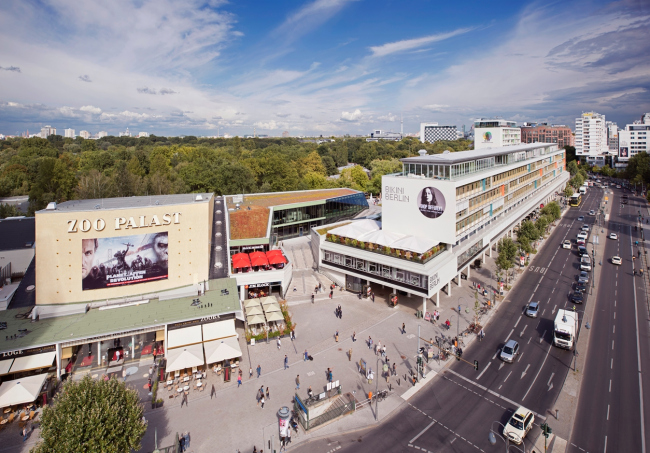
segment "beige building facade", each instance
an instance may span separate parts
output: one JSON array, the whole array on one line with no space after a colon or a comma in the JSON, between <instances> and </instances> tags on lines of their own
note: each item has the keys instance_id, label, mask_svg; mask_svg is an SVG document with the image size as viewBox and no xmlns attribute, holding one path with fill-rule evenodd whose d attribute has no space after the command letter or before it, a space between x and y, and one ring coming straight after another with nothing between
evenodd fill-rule
<instances>
[{"instance_id":1,"label":"beige building facade","mask_svg":"<svg viewBox=\"0 0 650 453\"><path fill-rule=\"evenodd\" d=\"M36 305L69 304L130 297L194 285L208 280L214 199L213 194L183 194L175 195L95 200L70 201L58 205L51 203L47 208L36 213L36 241L38 245L36 264Z\"/></svg>"}]
</instances>

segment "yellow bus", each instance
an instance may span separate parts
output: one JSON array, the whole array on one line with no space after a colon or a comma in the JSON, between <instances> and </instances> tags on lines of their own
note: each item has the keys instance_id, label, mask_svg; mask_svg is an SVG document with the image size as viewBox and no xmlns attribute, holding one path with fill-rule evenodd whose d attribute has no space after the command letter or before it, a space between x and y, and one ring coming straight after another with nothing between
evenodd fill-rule
<instances>
[{"instance_id":1,"label":"yellow bus","mask_svg":"<svg viewBox=\"0 0 650 453\"><path fill-rule=\"evenodd\" d=\"M579 206L581 202L581 194L579 193L575 193L569 198L569 202L570 206Z\"/></svg>"}]
</instances>

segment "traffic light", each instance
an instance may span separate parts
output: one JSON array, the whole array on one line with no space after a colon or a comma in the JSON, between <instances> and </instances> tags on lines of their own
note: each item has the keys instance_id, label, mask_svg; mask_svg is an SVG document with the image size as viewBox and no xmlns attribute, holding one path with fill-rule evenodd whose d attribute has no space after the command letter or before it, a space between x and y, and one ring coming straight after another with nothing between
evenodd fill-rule
<instances>
[{"instance_id":1,"label":"traffic light","mask_svg":"<svg viewBox=\"0 0 650 453\"><path fill-rule=\"evenodd\" d=\"M544 423L540 425L543 434L545 438L548 438L551 433L552 435L552 430L548 424L546 423Z\"/></svg>"},{"instance_id":2,"label":"traffic light","mask_svg":"<svg viewBox=\"0 0 650 453\"><path fill-rule=\"evenodd\" d=\"M474 367L477 372L479 369L479 364L478 360L474 360Z\"/></svg>"}]
</instances>

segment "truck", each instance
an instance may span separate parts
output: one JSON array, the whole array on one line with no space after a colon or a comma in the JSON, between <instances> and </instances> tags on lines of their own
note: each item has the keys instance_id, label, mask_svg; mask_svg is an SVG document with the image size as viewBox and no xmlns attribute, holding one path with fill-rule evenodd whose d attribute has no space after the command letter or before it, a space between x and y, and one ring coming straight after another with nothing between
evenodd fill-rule
<instances>
[{"instance_id":1,"label":"truck","mask_svg":"<svg viewBox=\"0 0 650 453\"><path fill-rule=\"evenodd\" d=\"M576 311L559 309L554 324L554 329L553 342L554 346L569 350L573 349L576 341L577 341L578 321L578 315Z\"/></svg>"},{"instance_id":2,"label":"truck","mask_svg":"<svg viewBox=\"0 0 650 453\"><path fill-rule=\"evenodd\" d=\"M584 194L583 195L587 193L587 188L585 186L581 186L579 189L580 194Z\"/></svg>"}]
</instances>

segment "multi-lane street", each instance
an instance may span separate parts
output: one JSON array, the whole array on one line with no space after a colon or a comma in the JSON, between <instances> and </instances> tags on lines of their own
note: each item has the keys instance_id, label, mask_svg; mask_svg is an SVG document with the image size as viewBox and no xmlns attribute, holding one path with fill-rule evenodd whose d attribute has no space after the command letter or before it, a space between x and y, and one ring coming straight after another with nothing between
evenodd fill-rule
<instances>
[{"instance_id":1,"label":"multi-lane street","mask_svg":"<svg viewBox=\"0 0 650 453\"><path fill-rule=\"evenodd\" d=\"M603 258L604 278L599 282L598 299L593 321L592 332L573 434L568 448L568 452L602 452L611 451L646 452L645 431L650 416L644 409L643 402L650 390L647 369L650 364L648 313L642 278L633 275L633 265L638 272L640 266L638 248L633 244L640 239L640 232L634 230L639 211L644 209L645 203L639 198L630 196L629 205L620 204L621 190L614 189L611 214L607 223L608 231L618 234L618 240L607 239ZM610 258L615 255L620 256L623 263L619 266L613 265ZM638 258L633 264L632 256Z\"/></svg>"},{"instance_id":2,"label":"multi-lane street","mask_svg":"<svg viewBox=\"0 0 650 453\"><path fill-rule=\"evenodd\" d=\"M410 447L428 451L468 452L494 450L488 441L490 428L500 432L498 423L505 424L518 406L522 405L535 412L535 426L526 439L526 452L540 433L539 423L548 418L568 373L574 366L574 352L552 346L554 321L558 308L574 309L569 297L580 271L575 239L583 224L593 224L597 217L588 215L590 210L598 210L603 194L602 189L590 188L578 208L570 208L529 267L525 271L486 329L487 334L483 342L475 342L465 350L464 359L479 361L480 368L478 372L466 364L456 361L378 427L336 439L341 451L404 451ZM640 393L636 346L635 307L639 310L639 322L643 323L642 342L647 340L647 312L641 287L633 288L630 245L633 221L632 211L637 209L632 205L613 211L609 222L619 234L619 239L608 242L605 247L605 259L617 253L624 259L620 268L603 259L604 271L598 285L597 314L592 327L594 334L587 358L588 368L584 370L586 390L582 390L576 425L571 441L574 451L602 451L605 434L609 436L610 452L613 439L629 447L624 451L641 451L641 435L636 435L637 442L623 440L641 431ZM511 365L498 359L499 352L509 338L519 342L520 354ZM324 441L313 441L299 451L330 451L332 437ZM530 301L540 302L539 318L528 318L523 310ZM585 306L595 303L594 296L587 295L584 304L576 307L581 319ZM563 249L560 244L566 239L573 241L572 250ZM618 386L610 395L608 389L609 378ZM605 234L599 234L600 242L605 241ZM596 256L595 267L602 257ZM633 295L635 290L637 299L636 306Z\"/></svg>"}]
</instances>

